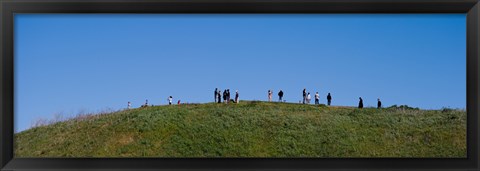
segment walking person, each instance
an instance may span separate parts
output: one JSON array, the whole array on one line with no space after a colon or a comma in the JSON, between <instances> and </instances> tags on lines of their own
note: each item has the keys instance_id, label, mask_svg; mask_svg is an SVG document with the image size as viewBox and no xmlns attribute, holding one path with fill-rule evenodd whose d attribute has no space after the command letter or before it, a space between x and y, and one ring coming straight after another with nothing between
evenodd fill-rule
<instances>
[{"instance_id":1,"label":"walking person","mask_svg":"<svg viewBox=\"0 0 480 171\"><path fill-rule=\"evenodd\" d=\"M239 103L239 95L238 90L236 90L235 101L235 103Z\"/></svg>"},{"instance_id":2,"label":"walking person","mask_svg":"<svg viewBox=\"0 0 480 171\"><path fill-rule=\"evenodd\" d=\"M306 88L304 88L303 91L303 104L305 104L306 98Z\"/></svg>"},{"instance_id":3,"label":"walking person","mask_svg":"<svg viewBox=\"0 0 480 171\"><path fill-rule=\"evenodd\" d=\"M327 98L327 102L329 107L331 104L332 97L331 97L330 93L328 93Z\"/></svg>"},{"instance_id":4,"label":"walking person","mask_svg":"<svg viewBox=\"0 0 480 171\"><path fill-rule=\"evenodd\" d=\"M306 101L307 99L307 104L310 104L311 96L310 97L310 92L308 92L307 97Z\"/></svg>"},{"instance_id":5,"label":"walking person","mask_svg":"<svg viewBox=\"0 0 480 171\"><path fill-rule=\"evenodd\" d=\"M216 102L218 93L218 88L215 88L214 93L214 102Z\"/></svg>"},{"instance_id":6,"label":"walking person","mask_svg":"<svg viewBox=\"0 0 480 171\"><path fill-rule=\"evenodd\" d=\"M129 101L127 105L127 109L131 109L131 102Z\"/></svg>"},{"instance_id":7,"label":"walking person","mask_svg":"<svg viewBox=\"0 0 480 171\"><path fill-rule=\"evenodd\" d=\"M318 92L316 92L315 97L315 104L317 104L318 106L319 102L319 96Z\"/></svg>"},{"instance_id":8,"label":"walking person","mask_svg":"<svg viewBox=\"0 0 480 171\"><path fill-rule=\"evenodd\" d=\"M379 98L377 100L377 109L380 109L382 106L382 104Z\"/></svg>"},{"instance_id":9,"label":"walking person","mask_svg":"<svg viewBox=\"0 0 480 171\"><path fill-rule=\"evenodd\" d=\"M217 95L218 103L221 103L221 92L222 91L218 90Z\"/></svg>"},{"instance_id":10,"label":"walking person","mask_svg":"<svg viewBox=\"0 0 480 171\"><path fill-rule=\"evenodd\" d=\"M359 98L359 101L358 108L363 108L363 100L360 96Z\"/></svg>"},{"instance_id":11,"label":"walking person","mask_svg":"<svg viewBox=\"0 0 480 171\"><path fill-rule=\"evenodd\" d=\"M172 105L173 98L174 97L170 96L169 95L168 100L169 105Z\"/></svg>"},{"instance_id":12,"label":"walking person","mask_svg":"<svg viewBox=\"0 0 480 171\"><path fill-rule=\"evenodd\" d=\"M279 101L282 102L283 94L284 94L282 90L280 90L278 94L279 97Z\"/></svg>"},{"instance_id":13,"label":"walking person","mask_svg":"<svg viewBox=\"0 0 480 171\"><path fill-rule=\"evenodd\" d=\"M272 91L270 90L268 90L268 101L271 102L272 96Z\"/></svg>"}]
</instances>

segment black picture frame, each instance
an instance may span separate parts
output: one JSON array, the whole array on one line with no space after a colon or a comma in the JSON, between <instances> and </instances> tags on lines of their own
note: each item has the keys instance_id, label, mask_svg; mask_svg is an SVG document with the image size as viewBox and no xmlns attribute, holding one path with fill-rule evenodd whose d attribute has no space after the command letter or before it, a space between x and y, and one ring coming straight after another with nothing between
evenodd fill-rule
<instances>
[{"instance_id":1,"label":"black picture frame","mask_svg":"<svg viewBox=\"0 0 480 171\"><path fill-rule=\"evenodd\" d=\"M480 5L479 0L94 0L0 0L1 20L1 44L0 48L1 60L0 81L1 97L0 108L1 112L0 121L0 169L5 170L458 170L471 171L480 169L479 160L479 105L479 77ZM14 15L20 13L463 13L467 14L467 61L466 65L467 87L467 158L342 158L284 158L280 159L276 158L41 158L13 158L14 108L14 26Z\"/></svg>"}]
</instances>

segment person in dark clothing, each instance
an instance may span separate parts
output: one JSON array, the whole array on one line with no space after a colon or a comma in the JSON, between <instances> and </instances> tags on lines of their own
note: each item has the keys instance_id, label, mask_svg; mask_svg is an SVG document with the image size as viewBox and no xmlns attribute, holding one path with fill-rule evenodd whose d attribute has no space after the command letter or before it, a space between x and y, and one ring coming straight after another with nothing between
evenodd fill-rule
<instances>
[{"instance_id":1,"label":"person in dark clothing","mask_svg":"<svg viewBox=\"0 0 480 171\"><path fill-rule=\"evenodd\" d=\"M214 93L214 102L216 102L217 98L217 97L218 93L217 95L218 91L218 88L215 88Z\"/></svg>"},{"instance_id":2,"label":"person in dark clothing","mask_svg":"<svg viewBox=\"0 0 480 171\"><path fill-rule=\"evenodd\" d=\"M279 98L279 101L282 102L283 95L283 91L281 89L278 94Z\"/></svg>"},{"instance_id":3,"label":"person in dark clothing","mask_svg":"<svg viewBox=\"0 0 480 171\"><path fill-rule=\"evenodd\" d=\"M221 103L221 92L219 89L217 93L218 103Z\"/></svg>"},{"instance_id":4,"label":"person in dark clothing","mask_svg":"<svg viewBox=\"0 0 480 171\"><path fill-rule=\"evenodd\" d=\"M327 98L327 102L329 107L331 104L332 97L331 97L330 93L328 93Z\"/></svg>"},{"instance_id":5,"label":"person in dark clothing","mask_svg":"<svg viewBox=\"0 0 480 171\"><path fill-rule=\"evenodd\" d=\"M305 104L307 94L306 93L306 88L304 88L303 91L303 104Z\"/></svg>"},{"instance_id":6,"label":"person in dark clothing","mask_svg":"<svg viewBox=\"0 0 480 171\"><path fill-rule=\"evenodd\" d=\"M231 102L230 101L230 92L228 88L227 90L227 103Z\"/></svg>"},{"instance_id":7,"label":"person in dark clothing","mask_svg":"<svg viewBox=\"0 0 480 171\"><path fill-rule=\"evenodd\" d=\"M360 96L359 98L359 103L358 108L363 108L363 100Z\"/></svg>"},{"instance_id":8,"label":"person in dark clothing","mask_svg":"<svg viewBox=\"0 0 480 171\"><path fill-rule=\"evenodd\" d=\"M239 103L239 95L238 90L236 90L235 101L235 103Z\"/></svg>"},{"instance_id":9,"label":"person in dark clothing","mask_svg":"<svg viewBox=\"0 0 480 171\"><path fill-rule=\"evenodd\" d=\"M227 92L226 88L223 93L223 102L226 103Z\"/></svg>"},{"instance_id":10,"label":"person in dark clothing","mask_svg":"<svg viewBox=\"0 0 480 171\"><path fill-rule=\"evenodd\" d=\"M377 108L380 109L382 105L382 104L379 98L376 100L378 101L377 104Z\"/></svg>"}]
</instances>

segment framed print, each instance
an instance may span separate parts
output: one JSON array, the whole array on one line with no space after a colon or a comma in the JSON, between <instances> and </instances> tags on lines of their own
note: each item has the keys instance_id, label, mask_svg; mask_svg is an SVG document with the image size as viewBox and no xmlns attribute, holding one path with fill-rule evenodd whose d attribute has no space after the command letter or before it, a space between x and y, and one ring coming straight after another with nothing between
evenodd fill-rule
<instances>
[{"instance_id":1,"label":"framed print","mask_svg":"<svg viewBox=\"0 0 480 171\"><path fill-rule=\"evenodd\" d=\"M268 170L275 169L298 170L396 170L479 170L478 140L479 36L478 1L425 0L421 1L394 0L388 1L367 0L313 1L264 1L260 0L242 1L201 0L115 1L6 0L1 2L1 56L1 165L3 170L162 170L171 169L194 170Z\"/></svg>"}]
</instances>

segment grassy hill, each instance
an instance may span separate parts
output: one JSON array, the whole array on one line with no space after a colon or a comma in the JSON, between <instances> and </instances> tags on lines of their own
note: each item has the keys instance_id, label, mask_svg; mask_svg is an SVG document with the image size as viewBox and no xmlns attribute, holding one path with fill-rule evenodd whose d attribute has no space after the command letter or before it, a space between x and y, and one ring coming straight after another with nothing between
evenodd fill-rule
<instances>
[{"instance_id":1,"label":"grassy hill","mask_svg":"<svg viewBox=\"0 0 480 171\"><path fill-rule=\"evenodd\" d=\"M361 109L346 107L332 107L284 103L274 103L250 101L242 101L238 104L194 104L175 106L159 106L126 110L112 113L79 118L26 130L15 135L15 157L21 157L466 157L466 112L455 110L374 109L373 108Z\"/></svg>"}]
</instances>

